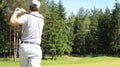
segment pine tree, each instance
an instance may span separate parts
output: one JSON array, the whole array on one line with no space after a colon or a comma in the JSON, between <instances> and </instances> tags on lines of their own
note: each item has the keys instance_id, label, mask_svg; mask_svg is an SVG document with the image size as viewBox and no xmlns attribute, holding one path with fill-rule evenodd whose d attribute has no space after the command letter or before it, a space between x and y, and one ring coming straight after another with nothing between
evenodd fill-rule
<instances>
[{"instance_id":1,"label":"pine tree","mask_svg":"<svg viewBox=\"0 0 120 67\"><path fill-rule=\"evenodd\" d=\"M97 30L98 24L98 17L99 19L98 13L98 9L94 9L90 12L93 12L90 14L92 14L90 18L91 18L90 30L89 37L89 45L86 45L90 48L88 49L92 51L89 52L92 54L97 54L97 50L98 52L97 48L98 48L97 44L98 40L97 35L98 28Z\"/></svg>"},{"instance_id":2,"label":"pine tree","mask_svg":"<svg viewBox=\"0 0 120 67\"><path fill-rule=\"evenodd\" d=\"M76 17L74 13L72 12L70 16L68 17L67 21L67 25L68 37L69 43L67 44L71 44L69 45L74 46L74 43L73 42L75 37L74 34L74 26L76 19ZM74 51L74 50L73 49L73 51Z\"/></svg>"},{"instance_id":3,"label":"pine tree","mask_svg":"<svg viewBox=\"0 0 120 67\"><path fill-rule=\"evenodd\" d=\"M66 31L65 22L65 11L61 1L60 0L58 4L57 4L53 1L55 0L52 0L52 1L48 3L48 7L51 9L49 9L50 13L49 11L47 18L53 21L49 21L46 23L47 29L46 27L47 32L46 36L48 37L47 42L47 46L46 46L48 49L47 53L48 52L52 54L52 56L53 60L56 56L57 55L63 55L66 51L67 53L67 48L66 50L67 46L67 42L68 40L66 35L67 35Z\"/></svg>"},{"instance_id":4,"label":"pine tree","mask_svg":"<svg viewBox=\"0 0 120 67\"><path fill-rule=\"evenodd\" d=\"M84 51L82 50L84 43L84 38L83 29L84 25L83 27L84 20L83 20L85 15L83 7L82 9L81 7L76 17L76 20L74 26L74 33L75 37L74 40L74 44L73 48L74 52L78 53L82 53Z\"/></svg>"},{"instance_id":5,"label":"pine tree","mask_svg":"<svg viewBox=\"0 0 120 67\"><path fill-rule=\"evenodd\" d=\"M88 45L87 41L88 41L87 37L89 37L88 34L90 31L90 23L91 25L90 17L90 13L87 9L85 15L83 22L83 31L82 31L84 38L83 36L84 44L83 42L83 47L84 57L86 55L87 51L87 45Z\"/></svg>"},{"instance_id":6,"label":"pine tree","mask_svg":"<svg viewBox=\"0 0 120 67\"><path fill-rule=\"evenodd\" d=\"M112 37L108 34L110 34L110 26L111 18L111 14L109 8L106 8L105 11L104 17L103 22L104 20L104 26L103 24L104 28L103 32L104 34L103 33L104 37L103 35L104 39L103 42L104 40L103 45L104 47L102 48L105 48L104 51L105 54L111 54L110 49L111 51L110 46L110 37Z\"/></svg>"},{"instance_id":7,"label":"pine tree","mask_svg":"<svg viewBox=\"0 0 120 67\"><path fill-rule=\"evenodd\" d=\"M9 29L8 22L8 16L7 12L8 14L7 7L7 1L5 0L0 0L0 20L1 18L0 23L0 56L4 57L8 57L6 55L8 54L9 46L8 48L9 42L9 33L8 35L9 32L8 27Z\"/></svg>"},{"instance_id":8,"label":"pine tree","mask_svg":"<svg viewBox=\"0 0 120 67\"><path fill-rule=\"evenodd\" d=\"M117 55L119 55L120 54L119 49L120 51L120 41L119 28L120 24L119 26L120 22L120 5L116 0L115 7L115 8L112 12L112 22L110 24L110 29L111 29L110 33L111 39L111 43L110 43L114 53Z\"/></svg>"}]
</instances>

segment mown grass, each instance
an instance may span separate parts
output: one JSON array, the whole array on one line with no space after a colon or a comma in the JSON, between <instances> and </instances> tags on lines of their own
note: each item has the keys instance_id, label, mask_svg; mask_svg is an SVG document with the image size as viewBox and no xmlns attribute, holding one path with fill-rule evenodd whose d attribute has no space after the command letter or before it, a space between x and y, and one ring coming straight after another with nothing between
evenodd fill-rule
<instances>
[{"instance_id":1,"label":"mown grass","mask_svg":"<svg viewBox=\"0 0 120 67\"><path fill-rule=\"evenodd\" d=\"M100 56L102 57L72 57L64 56L62 57L58 57L57 60L43 60L42 63L44 65L49 65L53 64L51 65L65 64L82 64L95 63L103 63L101 62L105 63L103 62L115 61L120 60L120 58L114 57Z\"/></svg>"},{"instance_id":2,"label":"mown grass","mask_svg":"<svg viewBox=\"0 0 120 67\"><path fill-rule=\"evenodd\" d=\"M49 59L45 60L42 60L42 67L69 67L67 66L72 67L120 67L120 58L118 57L109 57L105 56L95 57L74 57L65 56L61 57L58 57L57 60L53 60ZM0 67L19 67L19 59L17 59L17 62L13 62L13 59L6 59L2 58L1 60L0 58ZM47 58L49 58L48 56Z\"/></svg>"}]
</instances>

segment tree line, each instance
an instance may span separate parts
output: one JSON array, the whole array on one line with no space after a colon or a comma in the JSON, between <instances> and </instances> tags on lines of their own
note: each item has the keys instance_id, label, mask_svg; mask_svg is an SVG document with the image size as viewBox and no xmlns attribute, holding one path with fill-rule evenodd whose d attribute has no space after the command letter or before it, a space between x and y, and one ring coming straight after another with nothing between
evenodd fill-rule
<instances>
[{"instance_id":1,"label":"tree line","mask_svg":"<svg viewBox=\"0 0 120 67\"><path fill-rule=\"evenodd\" d=\"M95 55L93 54L108 55L112 56L110 55L120 56L120 3L117 1L115 1L114 9L110 10L109 8L106 8L104 13L101 8L99 9L95 8L90 11L88 10L84 10L84 8L80 8L77 14L76 15L72 12L67 18L66 16L66 12L64 6L61 1L61 0L57 3L54 2L54 0L39 0L41 1L41 5L40 12L47 20L45 20L45 24L43 32L42 41L41 47L42 47L43 52L43 56L45 59L45 55L48 54L54 59L55 57L64 55L65 54L69 55L76 54L83 56L89 55L90 54ZM9 24L8 25L10 16L16 7L21 7L27 10L29 10L29 4L30 0L26 0L23 4L23 0L0 0L0 44L0 56L3 57L9 57L14 56L15 59L17 57L18 49L20 43L21 31L21 26L15 27L11 27Z\"/></svg>"}]
</instances>

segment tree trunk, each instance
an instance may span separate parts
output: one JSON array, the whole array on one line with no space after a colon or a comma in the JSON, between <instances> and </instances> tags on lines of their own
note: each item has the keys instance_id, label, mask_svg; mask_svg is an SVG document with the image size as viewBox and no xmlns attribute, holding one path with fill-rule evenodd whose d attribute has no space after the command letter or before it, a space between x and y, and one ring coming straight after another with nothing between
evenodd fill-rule
<instances>
[{"instance_id":1,"label":"tree trunk","mask_svg":"<svg viewBox=\"0 0 120 67\"><path fill-rule=\"evenodd\" d=\"M12 56L11 51L12 53L11 45L12 47L12 43L11 39L12 41L11 36L11 32L12 30L10 25L9 36L10 40L9 38L10 41L9 46L9 56L10 58Z\"/></svg>"},{"instance_id":2,"label":"tree trunk","mask_svg":"<svg viewBox=\"0 0 120 67\"><path fill-rule=\"evenodd\" d=\"M16 27L14 27L14 62L16 62L17 54L17 46L16 48L17 45L16 40L17 42L16 35Z\"/></svg>"}]
</instances>

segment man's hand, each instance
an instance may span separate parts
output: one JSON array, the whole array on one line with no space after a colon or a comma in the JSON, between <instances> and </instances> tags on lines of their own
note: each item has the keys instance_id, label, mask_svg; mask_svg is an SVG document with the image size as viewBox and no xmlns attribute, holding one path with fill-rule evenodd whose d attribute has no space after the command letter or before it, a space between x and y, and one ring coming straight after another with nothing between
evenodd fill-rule
<instances>
[{"instance_id":1,"label":"man's hand","mask_svg":"<svg viewBox=\"0 0 120 67\"><path fill-rule=\"evenodd\" d=\"M26 13L26 10L22 8L16 8L14 12L18 14L22 14Z\"/></svg>"}]
</instances>

